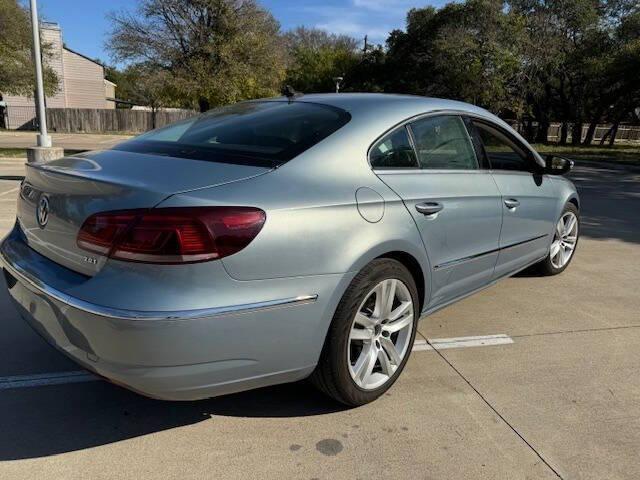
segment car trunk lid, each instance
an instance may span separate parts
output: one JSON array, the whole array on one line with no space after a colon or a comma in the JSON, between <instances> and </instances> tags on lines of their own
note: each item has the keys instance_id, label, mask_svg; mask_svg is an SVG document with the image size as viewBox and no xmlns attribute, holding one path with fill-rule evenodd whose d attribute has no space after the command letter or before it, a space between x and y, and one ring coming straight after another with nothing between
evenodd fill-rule
<instances>
[{"instance_id":1,"label":"car trunk lid","mask_svg":"<svg viewBox=\"0 0 640 480\"><path fill-rule=\"evenodd\" d=\"M46 257L72 270L90 276L98 273L106 261L105 257L93 254L78 247L76 242L78 233L84 221L92 214L105 211L141 208L152 208L170 195L229 183L257 176L271 171L268 167L196 160L110 150L67 157L44 164L28 164L18 203L18 221L29 246Z\"/></svg>"}]
</instances>

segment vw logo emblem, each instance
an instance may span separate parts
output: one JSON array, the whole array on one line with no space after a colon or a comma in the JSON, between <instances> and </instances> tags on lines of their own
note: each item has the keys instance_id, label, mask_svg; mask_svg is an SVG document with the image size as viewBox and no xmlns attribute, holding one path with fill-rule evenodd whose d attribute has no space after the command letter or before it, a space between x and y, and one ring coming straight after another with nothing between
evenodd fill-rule
<instances>
[{"instance_id":1,"label":"vw logo emblem","mask_svg":"<svg viewBox=\"0 0 640 480\"><path fill-rule=\"evenodd\" d=\"M47 224L50 211L49 199L46 195L42 195L39 201L37 210L36 215L37 222L40 228L44 228Z\"/></svg>"}]
</instances>

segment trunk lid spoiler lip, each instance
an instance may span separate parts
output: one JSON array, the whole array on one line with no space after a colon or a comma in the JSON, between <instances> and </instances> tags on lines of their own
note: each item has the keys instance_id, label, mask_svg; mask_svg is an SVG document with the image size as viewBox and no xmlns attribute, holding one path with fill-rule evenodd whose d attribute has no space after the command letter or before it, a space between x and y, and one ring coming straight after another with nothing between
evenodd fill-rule
<instances>
[{"instance_id":1,"label":"trunk lid spoiler lip","mask_svg":"<svg viewBox=\"0 0 640 480\"><path fill-rule=\"evenodd\" d=\"M96 177L89 174L83 174L83 172L94 172L102 167L94 169L80 170L43 163L26 163L27 167L44 172L62 175L73 178L79 178L88 180L94 182L115 185L122 184L112 177ZM166 197L162 199L159 203L166 200L171 196L230 184L259 177L272 172L278 169L278 167L263 167L265 170L243 177L195 187L166 192ZM141 182L132 182L123 185L130 187L141 188L145 189L145 184ZM86 161L92 159L82 158Z\"/></svg>"}]
</instances>

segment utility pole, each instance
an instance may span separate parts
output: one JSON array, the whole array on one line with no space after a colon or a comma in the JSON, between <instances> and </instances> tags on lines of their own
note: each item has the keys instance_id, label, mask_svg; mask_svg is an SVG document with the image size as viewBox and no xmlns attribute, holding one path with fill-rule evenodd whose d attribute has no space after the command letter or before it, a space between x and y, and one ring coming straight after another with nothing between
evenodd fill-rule
<instances>
[{"instance_id":1,"label":"utility pole","mask_svg":"<svg viewBox=\"0 0 640 480\"><path fill-rule=\"evenodd\" d=\"M33 54L35 67L36 83L36 110L40 133L37 137L37 145L41 147L51 147L51 139L47 132L44 93L42 65L40 46L39 24L36 0L30 0L30 8L32 28L33 44Z\"/></svg>"},{"instance_id":2,"label":"utility pole","mask_svg":"<svg viewBox=\"0 0 640 480\"><path fill-rule=\"evenodd\" d=\"M29 162L41 162L62 157L64 153L63 149L52 147L51 137L49 136L47 131L43 76L42 61L40 45L39 23L36 0L30 0L30 11L32 28L33 48L32 52L35 67L36 87L36 115L39 127L39 133L37 136L37 147L31 147L27 149L27 157Z\"/></svg>"},{"instance_id":3,"label":"utility pole","mask_svg":"<svg viewBox=\"0 0 640 480\"><path fill-rule=\"evenodd\" d=\"M367 53L368 45L368 35L365 35L364 39L364 43L363 52L365 54Z\"/></svg>"}]
</instances>

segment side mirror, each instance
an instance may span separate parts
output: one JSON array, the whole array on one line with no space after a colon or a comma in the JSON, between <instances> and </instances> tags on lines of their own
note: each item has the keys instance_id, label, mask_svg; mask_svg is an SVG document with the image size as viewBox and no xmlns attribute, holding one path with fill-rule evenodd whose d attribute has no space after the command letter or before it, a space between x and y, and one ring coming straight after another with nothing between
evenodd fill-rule
<instances>
[{"instance_id":1,"label":"side mirror","mask_svg":"<svg viewBox=\"0 0 640 480\"><path fill-rule=\"evenodd\" d=\"M546 164L545 173L555 175L563 175L567 173L571 170L574 165L573 161L567 158L554 155L547 155L545 159Z\"/></svg>"}]
</instances>

